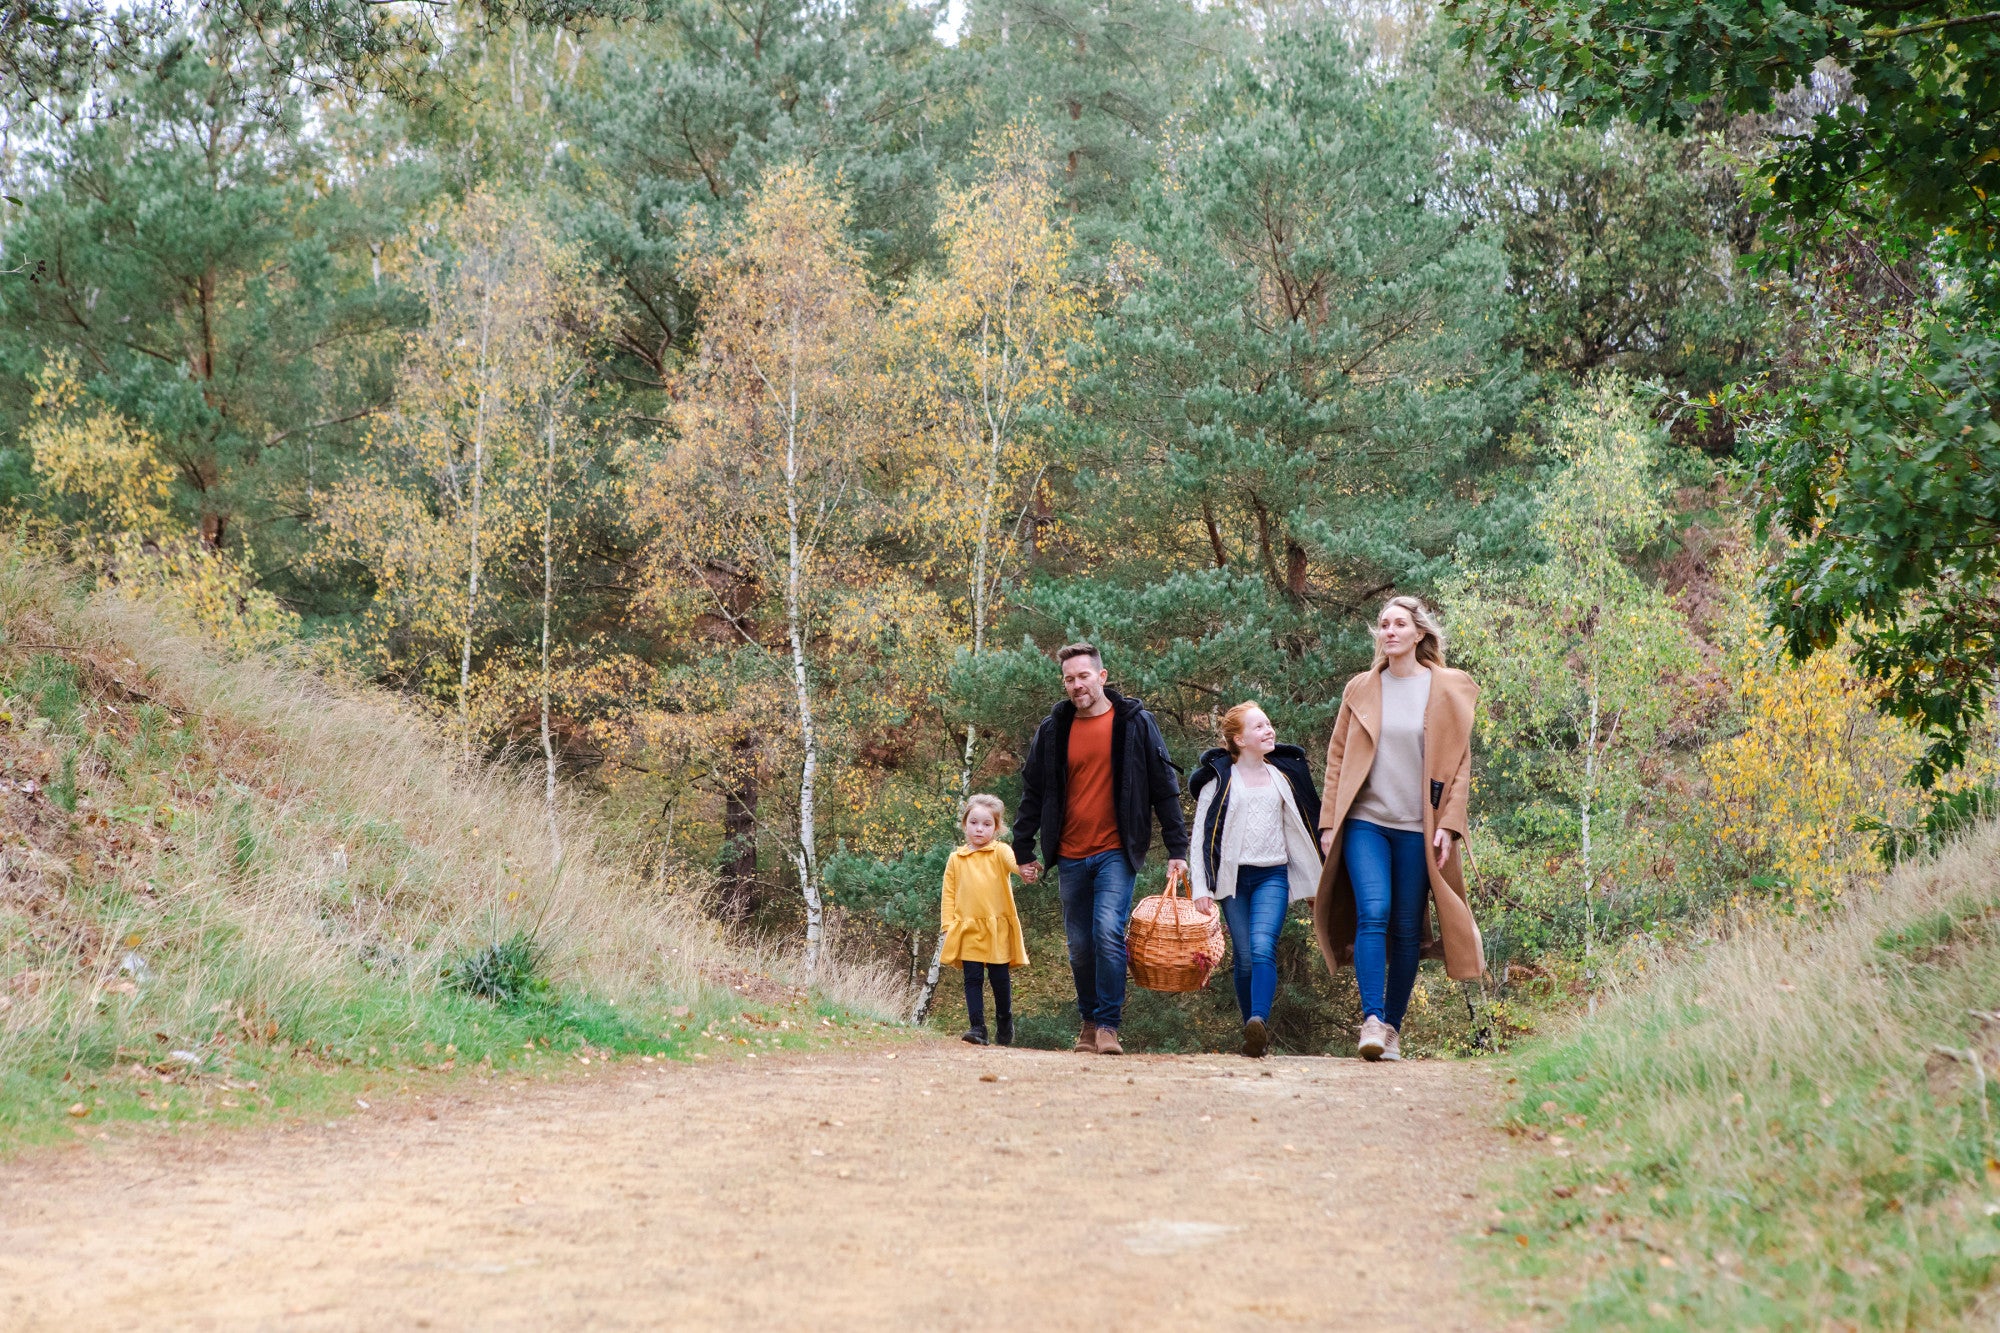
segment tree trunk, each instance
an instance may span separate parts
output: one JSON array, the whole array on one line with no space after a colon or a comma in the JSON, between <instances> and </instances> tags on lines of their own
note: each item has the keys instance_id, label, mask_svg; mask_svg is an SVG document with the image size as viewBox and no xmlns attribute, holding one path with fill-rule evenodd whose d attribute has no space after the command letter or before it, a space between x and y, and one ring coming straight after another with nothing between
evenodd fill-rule
<instances>
[{"instance_id":1,"label":"tree trunk","mask_svg":"<svg viewBox=\"0 0 2000 1333\"><path fill-rule=\"evenodd\" d=\"M491 273L483 287L478 368L479 378L473 437L473 465L468 563L468 594L462 647L459 696L458 700L462 740L462 760L469 765L472 751L472 738L469 708L469 688L473 640L478 601L481 560L479 537L482 512L483 482L483 446L489 388L488 377L491 319Z\"/></svg>"},{"instance_id":2,"label":"tree trunk","mask_svg":"<svg viewBox=\"0 0 2000 1333\"><path fill-rule=\"evenodd\" d=\"M942 963L942 951L946 938L946 932L939 930L925 976L912 1017L912 1024L920 1025L926 1021L934 1001L940 978Z\"/></svg>"},{"instance_id":3,"label":"tree trunk","mask_svg":"<svg viewBox=\"0 0 2000 1333\"><path fill-rule=\"evenodd\" d=\"M806 908L806 969L808 976L816 975L824 928L815 839L815 802L818 750L813 707L804 646L805 635L802 589L803 558L798 478L799 460L799 409L795 377L790 392L785 465L788 559L786 598L787 627L800 729L802 758L798 804L798 850L794 857Z\"/></svg>"},{"instance_id":4,"label":"tree trunk","mask_svg":"<svg viewBox=\"0 0 2000 1333\"><path fill-rule=\"evenodd\" d=\"M1204 499L1202 509L1205 527L1215 560L1215 566L1219 569L1226 568L1228 564L1227 554L1218 523L1211 502Z\"/></svg>"},{"instance_id":5,"label":"tree trunk","mask_svg":"<svg viewBox=\"0 0 2000 1333\"><path fill-rule=\"evenodd\" d=\"M543 547L544 581L541 614L540 659L540 738L545 760L545 808L554 864L561 866L563 851L557 814L557 763L552 740L550 716L551 675L550 646L553 593L553 544L552 540L555 464L557 404L551 403L546 425L545 450Z\"/></svg>"}]
</instances>

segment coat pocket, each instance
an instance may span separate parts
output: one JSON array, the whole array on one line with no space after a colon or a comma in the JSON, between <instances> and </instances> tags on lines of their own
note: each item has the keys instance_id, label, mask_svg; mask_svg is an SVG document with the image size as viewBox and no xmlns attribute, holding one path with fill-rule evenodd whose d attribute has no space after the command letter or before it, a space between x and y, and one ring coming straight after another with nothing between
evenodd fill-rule
<instances>
[{"instance_id":1,"label":"coat pocket","mask_svg":"<svg viewBox=\"0 0 2000 1333\"><path fill-rule=\"evenodd\" d=\"M1430 803L1433 809L1439 808L1446 784L1440 780L1432 780L1429 785L1430 789Z\"/></svg>"}]
</instances>

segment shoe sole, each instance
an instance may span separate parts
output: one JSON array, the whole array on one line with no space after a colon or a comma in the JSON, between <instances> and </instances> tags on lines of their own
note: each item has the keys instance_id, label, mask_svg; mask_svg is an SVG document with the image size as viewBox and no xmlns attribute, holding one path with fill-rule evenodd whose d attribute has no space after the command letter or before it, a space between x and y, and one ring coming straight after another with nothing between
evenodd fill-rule
<instances>
[{"instance_id":1,"label":"shoe sole","mask_svg":"<svg viewBox=\"0 0 2000 1333\"><path fill-rule=\"evenodd\" d=\"M1358 1055L1363 1059L1370 1062L1380 1061L1386 1049L1385 1043L1377 1042L1364 1042L1358 1045Z\"/></svg>"},{"instance_id":2,"label":"shoe sole","mask_svg":"<svg viewBox=\"0 0 2000 1333\"><path fill-rule=\"evenodd\" d=\"M1241 1053L1247 1058L1262 1058L1268 1049L1269 1042L1268 1029L1261 1021L1254 1020L1246 1025Z\"/></svg>"}]
</instances>

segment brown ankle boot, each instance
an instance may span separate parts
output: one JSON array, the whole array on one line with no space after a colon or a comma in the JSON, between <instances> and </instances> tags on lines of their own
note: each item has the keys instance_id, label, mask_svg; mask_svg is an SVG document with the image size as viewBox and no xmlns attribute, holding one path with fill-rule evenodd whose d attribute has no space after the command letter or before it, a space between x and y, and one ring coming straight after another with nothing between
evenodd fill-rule
<instances>
[{"instance_id":1,"label":"brown ankle boot","mask_svg":"<svg viewBox=\"0 0 2000 1333\"><path fill-rule=\"evenodd\" d=\"M1074 1053L1096 1053L1098 1049L1097 1040L1098 1029L1094 1023L1084 1021L1073 1048Z\"/></svg>"},{"instance_id":2,"label":"brown ankle boot","mask_svg":"<svg viewBox=\"0 0 2000 1333\"><path fill-rule=\"evenodd\" d=\"M1096 1029L1095 1038L1095 1052L1100 1055L1123 1055L1123 1049L1118 1039L1117 1029L1101 1026Z\"/></svg>"}]
</instances>

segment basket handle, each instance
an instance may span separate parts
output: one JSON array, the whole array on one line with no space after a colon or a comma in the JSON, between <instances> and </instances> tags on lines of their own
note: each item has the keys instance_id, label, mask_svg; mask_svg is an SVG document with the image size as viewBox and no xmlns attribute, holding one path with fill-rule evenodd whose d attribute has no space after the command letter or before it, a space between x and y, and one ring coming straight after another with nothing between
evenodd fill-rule
<instances>
[{"instance_id":1,"label":"basket handle","mask_svg":"<svg viewBox=\"0 0 2000 1333\"><path fill-rule=\"evenodd\" d=\"M1176 865L1169 865L1164 895L1169 898L1177 897L1177 891L1185 886L1185 877L1180 866ZM1187 896L1192 901L1191 888Z\"/></svg>"}]
</instances>

